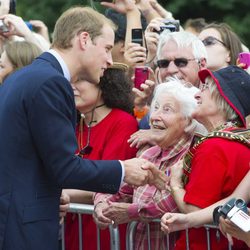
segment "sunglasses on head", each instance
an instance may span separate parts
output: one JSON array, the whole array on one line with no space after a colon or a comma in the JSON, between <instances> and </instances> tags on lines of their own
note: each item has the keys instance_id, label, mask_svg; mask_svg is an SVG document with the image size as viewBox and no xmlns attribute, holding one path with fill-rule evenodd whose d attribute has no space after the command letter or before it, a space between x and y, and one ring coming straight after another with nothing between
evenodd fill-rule
<instances>
[{"instance_id":1,"label":"sunglasses on head","mask_svg":"<svg viewBox=\"0 0 250 250\"><path fill-rule=\"evenodd\" d=\"M169 65L171 61L173 61L176 67L177 66L179 68L186 67L189 62L190 61L197 60L195 59L179 58L177 58L173 60L163 59L157 61L157 66L160 68L167 68Z\"/></svg>"},{"instance_id":2,"label":"sunglasses on head","mask_svg":"<svg viewBox=\"0 0 250 250\"><path fill-rule=\"evenodd\" d=\"M214 45L218 43L222 44L225 48L226 46L226 44L218 39L212 36L210 36L208 37L203 40L202 41L205 46L209 46Z\"/></svg>"}]
</instances>

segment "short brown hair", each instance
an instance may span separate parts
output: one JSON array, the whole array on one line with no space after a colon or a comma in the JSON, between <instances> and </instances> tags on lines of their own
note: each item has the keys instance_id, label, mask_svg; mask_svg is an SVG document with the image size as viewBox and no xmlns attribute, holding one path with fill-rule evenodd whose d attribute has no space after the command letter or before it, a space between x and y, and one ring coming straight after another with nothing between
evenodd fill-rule
<instances>
[{"instance_id":1,"label":"short brown hair","mask_svg":"<svg viewBox=\"0 0 250 250\"><path fill-rule=\"evenodd\" d=\"M21 68L31 63L37 57L42 53L42 51L37 45L27 41L13 41L5 44L4 49L8 58L13 66L14 70Z\"/></svg>"},{"instance_id":2,"label":"short brown hair","mask_svg":"<svg viewBox=\"0 0 250 250\"><path fill-rule=\"evenodd\" d=\"M56 23L53 34L53 38L52 47L55 47L63 49L67 49L73 46L72 45L71 42L74 36L83 31L88 32L92 40L101 35L103 26L106 24L110 25L111 28L115 30L115 26L112 21L108 19L103 15L92 9L88 7L83 7L77 6L79 7L73 7L64 12L59 18Z\"/></svg>"}]
</instances>

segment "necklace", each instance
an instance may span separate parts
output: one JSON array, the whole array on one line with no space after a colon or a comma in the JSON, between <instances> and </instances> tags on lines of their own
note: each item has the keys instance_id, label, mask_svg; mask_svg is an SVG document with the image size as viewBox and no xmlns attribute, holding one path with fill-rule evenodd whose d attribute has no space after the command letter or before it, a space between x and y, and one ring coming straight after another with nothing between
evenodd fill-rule
<instances>
[{"instance_id":1,"label":"necklace","mask_svg":"<svg viewBox=\"0 0 250 250\"><path fill-rule=\"evenodd\" d=\"M96 109L100 107L105 106L104 102L103 104L98 105L96 106L92 109L84 113L81 113L81 118L85 119L86 118L86 114L87 114L94 111Z\"/></svg>"},{"instance_id":2,"label":"necklace","mask_svg":"<svg viewBox=\"0 0 250 250\"><path fill-rule=\"evenodd\" d=\"M90 144L91 126L95 121L93 120L94 116L94 113L95 109L96 109L105 105L106 104L100 104L102 105L98 105L89 111L88 110L85 114L92 112L91 115L91 119L90 121L87 125L87 141L84 147L83 144L83 122L85 118L85 115L83 114L81 114L78 138L78 142L79 156L84 157L85 155L89 155L92 151L93 147Z\"/></svg>"}]
</instances>

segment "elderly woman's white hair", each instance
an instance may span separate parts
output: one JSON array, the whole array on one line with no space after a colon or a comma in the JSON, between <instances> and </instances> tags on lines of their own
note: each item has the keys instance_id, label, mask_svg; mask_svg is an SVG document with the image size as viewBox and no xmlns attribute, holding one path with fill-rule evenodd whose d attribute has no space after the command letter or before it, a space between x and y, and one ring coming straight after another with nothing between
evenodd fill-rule
<instances>
[{"instance_id":1,"label":"elderly woman's white hair","mask_svg":"<svg viewBox=\"0 0 250 250\"><path fill-rule=\"evenodd\" d=\"M204 126L196 121L196 120L192 118L192 114L195 109L197 106L197 101L194 96L199 90L199 89L188 83L186 83L174 77L170 77L167 82L162 83L158 85L155 89L154 95L151 106L152 110L155 104L155 103L162 94L166 94L166 93L172 96L178 101L179 101L181 107L181 111L186 118L190 119L191 122L185 130L186 133L191 133L189 134L195 133L206 134L207 132Z\"/></svg>"},{"instance_id":2,"label":"elderly woman's white hair","mask_svg":"<svg viewBox=\"0 0 250 250\"><path fill-rule=\"evenodd\" d=\"M196 36L192 34L189 32L184 31L174 32L169 32L168 30L164 30L161 34L159 38L158 46L157 47L157 55L156 53L157 60L162 59L161 54L162 56L162 47L170 40L171 40L175 41L178 47L181 48L186 48L191 47L192 49L193 54L194 58L198 60L205 59L207 60L207 51L204 45L200 39Z\"/></svg>"}]
</instances>

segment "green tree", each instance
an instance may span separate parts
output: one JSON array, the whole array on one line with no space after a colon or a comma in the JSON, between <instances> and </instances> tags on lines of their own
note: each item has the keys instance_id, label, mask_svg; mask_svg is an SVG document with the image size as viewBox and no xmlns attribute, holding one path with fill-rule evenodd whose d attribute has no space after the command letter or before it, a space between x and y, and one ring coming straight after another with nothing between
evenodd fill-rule
<instances>
[{"instance_id":1,"label":"green tree","mask_svg":"<svg viewBox=\"0 0 250 250\"><path fill-rule=\"evenodd\" d=\"M250 47L250 18L247 11L250 9L250 1L230 0L187 0L189 1L181 0L158 0L165 8L173 13L176 19L179 19L183 23L189 18L204 17L209 22L225 22L229 24L247 46ZM19 0L17 3L17 14L23 17L24 20L35 19L41 19L49 28L50 32L52 32L55 23L57 19L64 10L74 5L85 5L92 6L103 12L103 10L98 3L91 0L45 0L39 1L34 4L34 0Z\"/></svg>"}]
</instances>

